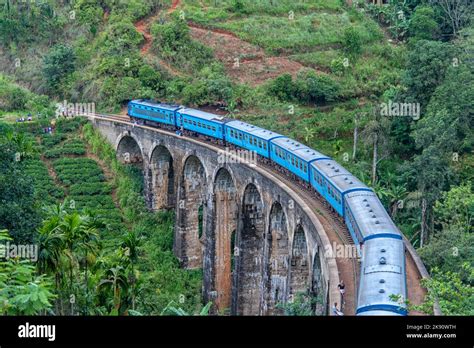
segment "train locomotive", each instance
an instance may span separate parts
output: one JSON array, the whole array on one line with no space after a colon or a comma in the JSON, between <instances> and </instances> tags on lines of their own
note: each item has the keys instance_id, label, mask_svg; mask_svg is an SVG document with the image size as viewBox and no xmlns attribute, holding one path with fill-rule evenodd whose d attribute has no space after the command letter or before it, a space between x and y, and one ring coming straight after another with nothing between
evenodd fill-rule
<instances>
[{"instance_id":1,"label":"train locomotive","mask_svg":"<svg viewBox=\"0 0 474 348\"><path fill-rule=\"evenodd\" d=\"M407 308L405 302L407 288L406 283L405 248L402 236L373 190L368 187L333 159L294 140L282 135L238 120L234 120L210 113L182 106L139 99L128 103L128 115L133 121L174 131L185 136L199 137L219 144L256 152L263 162L275 164L277 168L324 198L346 225L362 257L356 315L407 315Z\"/></svg>"}]
</instances>

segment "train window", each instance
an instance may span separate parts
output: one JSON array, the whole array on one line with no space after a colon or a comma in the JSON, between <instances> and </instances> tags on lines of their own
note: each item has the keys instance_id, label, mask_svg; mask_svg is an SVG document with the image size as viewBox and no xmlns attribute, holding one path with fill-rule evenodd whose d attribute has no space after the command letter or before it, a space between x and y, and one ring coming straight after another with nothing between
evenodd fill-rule
<instances>
[{"instance_id":1,"label":"train window","mask_svg":"<svg viewBox=\"0 0 474 348\"><path fill-rule=\"evenodd\" d=\"M291 163L294 167L295 164L295 160L293 156L291 156Z\"/></svg>"},{"instance_id":2,"label":"train window","mask_svg":"<svg viewBox=\"0 0 474 348\"><path fill-rule=\"evenodd\" d=\"M263 149L266 150L267 150L267 145L265 141L263 144Z\"/></svg>"},{"instance_id":3,"label":"train window","mask_svg":"<svg viewBox=\"0 0 474 348\"><path fill-rule=\"evenodd\" d=\"M239 139L242 140L243 140L243 133L241 132L239 132Z\"/></svg>"},{"instance_id":4,"label":"train window","mask_svg":"<svg viewBox=\"0 0 474 348\"><path fill-rule=\"evenodd\" d=\"M304 164L304 168L302 169L304 169L304 173L307 173L307 164Z\"/></svg>"}]
</instances>

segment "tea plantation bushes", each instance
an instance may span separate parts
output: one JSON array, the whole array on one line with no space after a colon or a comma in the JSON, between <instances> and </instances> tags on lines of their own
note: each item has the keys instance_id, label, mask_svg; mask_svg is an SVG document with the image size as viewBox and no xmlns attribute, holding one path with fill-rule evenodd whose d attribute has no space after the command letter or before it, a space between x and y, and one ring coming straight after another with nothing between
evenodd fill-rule
<instances>
[{"instance_id":1,"label":"tea plantation bushes","mask_svg":"<svg viewBox=\"0 0 474 348\"><path fill-rule=\"evenodd\" d=\"M74 195L95 195L100 194L107 195L111 193L112 192L112 188L110 184L96 183L84 183L80 184L76 184L72 185L69 189L69 194Z\"/></svg>"},{"instance_id":2,"label":"tea plantation bushes","mask_svg":"<svg viewBox=\"0 0 474 348\"><path fill-rule=\"evenodd\" d=\"M79 129L81 125L86 123L87 121L85 118L81 117L77 117L73 118L59 118L56 124L56 131L60 133L68 133L73 132L79 130Z\"/></svg>"},{"instance_id":3,"label":"tea plantation bushes","mask_svg":"<svg viewBox=\"0 0 474 348\"><path fill-rule=\"evenodd\" d=\"M69 186L73 184L101 182L105 180L105 177L101 169L94 160L86 158L63 158L53 162L53 165L59 179L64 185Z\"/></svg>"},{"instance_id":4,"label":"tea plantation bushes","mask_svg":"<svg viewBox=\"0 0 474 348\"><path fill-rule=\"evenodd\" d=\"M123 229L121 214L116 207L111 195L112 190L112 186L105 181L105 176L102 170L94 160L88 158L81 157L77 158L62 158L54 161L53 165L59 179L68 189L68 197L65 206L72 210L86 210L97 216L106 226L109 231Z\"/></svg>"},{"instance_id":5,"label":"tea plantation bushes","mask_svg":"<svg viewBox=\"0 0 474 348\"><path fill-rule=\"evenodd\" d=\"M50 148L58 144L65 139L67 139L65 135L61 133L55 133L51 134L50 133L46 134L42 134L40 138L41 140L41 144L46 148Z\"/></svg>"},{"instance_id":6,"label":"tea plantation bushes","mask_svg":"<svg viewBox=\"0 0 474 348\"><path fill-rule=\"evenodd\" d=\"M35 196L38 201L42 201L47 205L55 204L59 200L64 197L64 190L61 188L56 186L53 180L49 174L46 165L40 160L28 160L25 164L25 172L33 179L35 190Z\"/></svg>"},{"instance_id":7,"label":"tea plantation bushes","mask_svg":"<svg viewBox=\"0 0 474 348\"><path fill-rule=\"evenodd\" d=\"M46 158L57 158L63 155L83 155L87 152L83 141L75 138L67 141L63 144L45 152L44 154Z\"/></svg>"}]
</instances>

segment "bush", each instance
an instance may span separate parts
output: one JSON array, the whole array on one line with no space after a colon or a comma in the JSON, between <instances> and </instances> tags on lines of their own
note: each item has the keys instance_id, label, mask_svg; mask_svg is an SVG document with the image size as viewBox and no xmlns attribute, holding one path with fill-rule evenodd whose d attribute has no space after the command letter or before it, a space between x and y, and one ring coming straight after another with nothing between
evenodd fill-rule
<instances>
[{"instance_id":1,"label":"bush","mask_svg":"<svg viewBox=\"0 0 474 348\"><path fill-rule=\"evenodd\" d=\"M360 34L357 29L352 27L349 27L344 30L344 34L342 39L342 43L344 46L347 52L352 55L357 55L361 53L362 47L362 40Z\"/></svg>"},{"instance_id":2,"label":"bush","mask_svg":"<svg viewBox=\"0 0 474 348\"><path fill-rule=\"evenodd\" d=\"M274 79L270 84L268 88L269 93L283 101L288 101L293 99L295 95L295 87L292 78L291 74L283 74Z\"/></svg>"},{"instance_id":3,"label":"bush","mask_svg":"<svg viewBox=\"0 0 474 348\"><path fill-rule=\"evenodd\" d=\"M415 11L410 20L409 27L409 33L410 37L416 40L423 39L430 40L437 36L439 30L438 28L438 24L435 19L435 13L432 7L428 6L418 6Z\"/></svg>"},{"instance_id":4,"label":"bush","mask_svg":"<svg viewBox=\"0 0 474 348\"><path fill-rule=\"evenodd\" d=\"M62 80L68 75L74 71L75 67L75 60L76 56L72 48L61 44L52 47L48 53L43 60L43 74L45 78L50 89L54 92L58 91Z\"/></svg>"},{"instance_id":5,"label":"bush","mask_svg":"<svg viewBox=\"0 0 474 348\"><path fill-rule=\"evenodd\" d=\"M340 89L339 85L327 75L317 75L315 72L311 71L299 75L295 83L296 87L296 95L299 100L307 102L317 102L324 103L334 101L338 96Z\"/></svg>"}]
</instances>

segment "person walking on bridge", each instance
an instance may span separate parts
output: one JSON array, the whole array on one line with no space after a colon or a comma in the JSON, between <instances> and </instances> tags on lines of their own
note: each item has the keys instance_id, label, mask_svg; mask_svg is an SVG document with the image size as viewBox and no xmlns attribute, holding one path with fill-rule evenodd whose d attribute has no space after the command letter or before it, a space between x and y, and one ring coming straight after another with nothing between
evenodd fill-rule
<instances>
[{"instance_id":1,"label":"person walking on bridge","mask_svg":"<svg viewBox=\"0 0 474 348\"><path fill-rule=\"evenodd\" d=\"M344 297L345 293L345 285L343 280L342 279L338 285L338 288L340 292L341 296L341 310L344 304L345 306L345 301Z\"/></svg>"}]
</instances>

